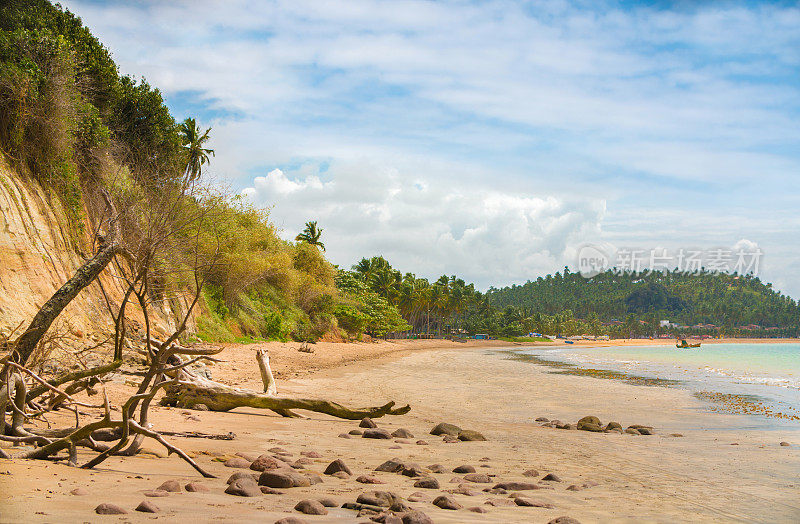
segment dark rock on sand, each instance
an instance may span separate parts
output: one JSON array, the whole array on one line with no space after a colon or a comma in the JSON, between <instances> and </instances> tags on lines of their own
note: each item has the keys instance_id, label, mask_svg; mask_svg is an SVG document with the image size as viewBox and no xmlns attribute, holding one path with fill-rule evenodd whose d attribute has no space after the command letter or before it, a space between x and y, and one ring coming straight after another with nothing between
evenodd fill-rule
<instances>
[{"instance_id":1,"label":"dark rock on sand","mask_svg":"<svg viewBox=\"0 0 800 524\"><path fill-rule=\"evenodd\" d=\"M522 473L523 476L528 477L537 477L539 476L539 472L537 470L533 469L528 469Z\"/></svg>"},{"instance_id":2,"label":"dark rock on sand","mask_svg":"<svg viewBox=\"0 0 800 524\"><path fill-rule=\"evenodd\" d=\"M396 457L386 461L377 467L376 466L375 471L380 471L385 472L396 473L402 471L404 468L404 463L400 459Z\"/></svg>"},{"instance_id":3,"label":"dark rock on sand","mask_svg":"<svg viewBox=\"0 0 800 524\"><path fill-rule=\"evenodd\" d=\"M352 437L348 434L344 433L341 433L337 436L340 438L349 439Z\"/></svg>"},{"instance_id":4,"label":"dark rock on sand","mask_svg":"<svg viewBox=\"0 0 800 524\"><path fill-rule=\"evenodd\" d=\"M600 426L602 425L600 420L598 417L592 416L585 416L580 419L577 424L579 430L580 429L582 425L588 423Z\"/></svg>"},{"instance_id":5,"label":"dark rock on sand","mask_svg":"<svg viewBox=\"0 0 800 524\"><path fill-rule=\"evenodd\" d=\"M562 478L561 480L556 474L552 473L548 473L548 474L544 476L541 480L545 481L558 482L562 482Z\"/></svg>"},{"instance_id":6,"label":"dark rock on sand","mask_svg":"<svg viewBox=\"0 0 800 524\"><path fill-rule=\"evenodd\" d=\"M306 487L311 485L309 479L303 475L293 470L288 469L281 469L264 471L260 476L258 482L259 485L275 488Z\"/></svg>"},{"instance_id":7,"label":"dark rock on sand","mask_svg":"<svg viewBox=\"0 0 800 524\"><path fill-rule=\"evenodd\" d=\"M434 473L443 474L441 473L446 473L446 469L443 465L439 464L434 464L427 466L427 469Z\"/></svg>"},{"instance_id":8,"label":"dark rock on sand","mask_svg":"<svg viewBox=\"0 0 800 524\"><path fill-rule=\"evenodd\" d=\"M337 507L340 505L339 504L336 500L329 497L324 497L317 500L325 507Z\"/></svg>"},{"instance_id":9,"label":"dark rock on sand","mask_svg":"<svg viewBox=\"0 0 800 524\"><path fill-rule=\"evenodd\" d=\"M114 504L108 503L100 503L95 509L95 513L102 515L110 515L127 514L128 511Z\"/></svg>"},{"instance_id":10,"label":"dark rock on sand","mask_svg":"<svg viewBox=\"0 0 800 524\"><path fill-rule=\"evenodd\" d=\"M423 440L417 440L416 443L418 445L429 445L429 443L427 441Z\"/></svg>"},{"instance_id":11,"label":"dark rock on sand","mask_svg":"<svg viewBox=\"0 0 800 524\"><path fill-rule=\"evenodd\" d=\"M785 447L791 446L791 444L789 442L783 441L778 445Z\"/></svg>"},{"instance_id":12,"label":"dark rock on sand","mask_svg":"<svg viewBox=\"0 0 800 524\"><path fill-rule=\"evenodd\" d=\"M469 465L462 465L453 469L452 472L457 473L474 473L477 471L476 470L473 466Z\"/></svg>"},{"instance_id":13,"label":"dark rock on sand","mask_svg":"<svg viewBox=\"0 0 800 524\"><path fill-rule=\"evenodd\" d=\"M70 494L77 496L84 496L89 495L89 492L83 488L78 487L70 491Z\"/></svg>"},{"instance_id":14,"label":"dark rock on sand","mask_svg":"<svg viewBox=\"0 0 800 524\"><path fill-rule=\"evenodd\" d=\"M533 499L528 498L523 496L517 496L512 499L516 505L524 507L533 507L548 508L552 509L554 506L549 503Z\"/></svg>"},{"instance_id":15,"label":"dark rock on sand","mask_svg":"<svg viewBox=\"0 0 800 524\"><path fill-rule=\"evenodd\" d=\"M332 477L337 478L344 480L348 479L351 475L347 474L346 472L340 471L332 474L331 475Z\"/></svg>"},{"instance_id":16,"label":"dark rock on sand","mask_svg":"<svg viewBox=\"0 0 800 524\"><path fill-rule=\"evenodd\" d=\"M640 435L653 435L654 433L654 431L650 428L643 427L641 428L635 428L638 429Z\"/></svg>"},{"instance_id":17,"label":"dark rock on sand","mask_svg":"<svg viewBox=\"0 0 800 524\"><path fill-rule=\"evenodd\" d=\"M629 434L636 435L640 435L640 433L638 429L632 428L628 427L630 428L625 429L624 433Z\"/></svg>"},{"instance_id":18,"label":"dark rock on sand","mask_svg":"<svg viewBox=\"0 0 800 524\"><path fill-rule=\"evenodd\" d=\"M573 518L566 516L561 516L548 522L547 524L580 524L580 522Z\"/></svg>"},{"instance_id":19,"label":"dark rock on sand","mask_svg":"<svg viewBox=\"0 0 800 524\"><path fill-rule=\"evenodd\" d=\"M250 478L257 482L260 475L246 472L236 472L229 477L226 482L229 484L236 480L244 478Z\"/></svg>"},{"instance_id":20,"label":"dark rock on sand","mask_svg":"<svg viewBox=\"0 0 800 524\"><path fill-rule=\"evenodd\" d=\"M251 462L241 457L234 457L224 462L224 466L231 468L238 468L245 469L250 467Z\"/></svg>"},{"instance_id":21,"label":"dark rock on sand","mask_svg":"<svg viewBox=\"0 0 800 524\"><path fill-rule=\"evenodd\" d=\"M407 497L408 501L413 502L426 502L430 499L427 497L429 496L424 493L420 492L414 492Z\"/></svg>"},{"instance_id":22,"label":"dark rock on sand","mask_svg":"<svg viewBox=\"0 0 800 524\"><path fill-rule=\"evenodd\" d=\"M485 503L485 504L497 507L510 506L517 506L513 499L505 498L489 498Z\"/></svg>"},{"instance_id":23,"label":"dark rock on sand","mask_svg":"<svg viewBox=\"0 0 800 524\"><path fill-rule=\"evenodd\" d=\"M297 517L291 516L289 517L282 518L278 520L273 524L310 524L305 520Z\"/></svg>"},{"instance_id":24,"label":"dark rock on sand","mask_svg":"<svg viewBox=\"0 0 800 524\"><path fill-rule=\"evenodd\" d=\"M391 433L392 437L398 438L409 439L414 438L413 434L408 430L404 428L400 428Z\"/></svg>"},{"instance_id":25,"label":"dark rock on sand","mask_svg":"<svg viewBox=\"0 0 800 524\"><path fill-rule=\"evenodd\" d=\"M281 495L285 493L283 492L270 487L264 486L260 486L260 491L261 489L262 494L279 495Z\"/></svg>"},{"instance_id":26,"label":"dark rock on sand","mask_svg":"<svg viewBox=\"0 0 800 524\"><path fill-rule=\"evenodd\" d=\"M378 427L376 423L370 418L369 417L365 417L360 421L359 426L359 427L364 428L376 428Z\"/></svg>"},{"instance_id":27,"label":"dark rock on sand","mask_svg":"<svg viewBox=\"0 0 800 524\"><path fill-rule=\"evenodd\" d=\"M161 511L159 507L147 500L143 500L135 509L135 511L147 513L157 513Z\"/></svg>"},{"instance_id":28,"label":"dark rock on sand","mask_svg":"<svg viewBox=\"0 0 800 524\"><path fill-rule=\"evenodd\" d=\"M312 515L324 515L328 514L328 510L318 501L314 500L306 499L297 503L294 507L294 509L302 513Z\"/></svg>"},{"instance_id":29,"label":"dark rock on sand","mask_svg":"<svg viewBox=\"0 0 800 524\"><path fill-rule=\"evenodd\" d=\"M549 422L549 419L545 417L539 417L534 420L537 422Z\"/></svg>"},{"instance_id":30,"label":"dark rock on sand","mask_svg":"<svg viewBox=\"0 0 800 524\"><path fill-rule=\"evenodd\" d=\"M505 489L499 488L494 487L496 488L487 488L482 491L492 494L506 494L509 492Z\"/></svg>"},{"instance_id":31,"label":"dark rock on sand","mask_svg":"<svg viewBox=\"0 0 800 524\"><path fill-rule=\"evenodd\" d=\"M226 487L225 493L232 495L246 497L253 497L260 496L262 493L258 485L254 481L243 478L233 482Z\"/></svg>"},{"instance_id":32,"label":"dark rock on sand","mask_svg":"<svg viewBox=\"0 0 800 524\"><path fill-rule=\"evenodd\" d=\"M456 437L463 430L459 427L448 423L443 422L436 425L430 432L430 434L438 436L443 435L448 435Z\"/></svg>"},{"instance_id":33,"label":"dark rock on sand","mask_svg":"<svg viewBox=\"0 0 800 524\"><path fill-rule=\"evenodd\" d=\"M465 485L459 485L458 488L451 490L447 490L451 493L456 494L460 494L468 496L476 496L480 494L480 492L474 490Z\"/></svg>"},{"instance_id":34,"label":"dark rock on sand","mask_svg":"<svg viewBox=\"0 0 800 524\"><path fill-rule=\"evenodd\" d=\"M156 489L154 490L150 490L143 493L146 497L165 497L169 496L169 492L160 489Z\"/></svg>"},{"instance_id":35,"label":"dark rock on sand","mask_svg":"<svg viewBox=\"0 0 800 524\"><path fill-rule=\"evenodd\" d=\"M356 480L357 482L365 484L381 484L386 483L375 476L361 475Z\"/></svg>"},{"instance_id":36,"label":"dark rock on sand","mask_svg":"<svg viewBox=\"0 0 800 524\"><path fill-rule=\"evenodd\" d=\"M461 442L457 437L449 435L444 435L442 440L446 443L457 443Z\"/></svg>"},{"instance_id":37,"label":"dark rock on sand","mask_svg":"<svg viewBox=\"0 0 800 524\"><path fill-rule=\"evenodd\" d=\"M476 431L472 430L462 430L458 435L458 439L462 441L486 441L487 439L480 433Z\"/></svg>"},{"instance_id":38,"label":"dark rock on sand","mask_svg":"<svg viewBox=\"0 0 800 524\"><path fill-rule=\"evenodd\" d=\"M410 511L403 515L402 520L403 524L433 524L433 520L424 513L420 511L414 510L416 511Z\"/></svg>"},{"instance_id":39,"label":"dark rock on sand","mask_svg":"<svg viewBox=\"0 0 800 524\"><path fill-rule=\"evenodd\" d=\"M468 511L476 513L480 513L482 514L487 512L489 511L484 508L479 506L477 506L473 507L467 508L467 512Z\"/></svg>"},{"instance_id":40,"label":"dark rock on sand","mask_svg":"<svg viewBox=\"0 0 800 524\"><path fill-rule=\"evenodd\" d=\"M316 458L321 458L322 456L321 454L315 451L301 451L300 453L301 455L311 459Z\"/></svg>"},{"instance_id":41,"label":"dark rock on sand","mask_svg":"<svg viewBox=\"0 0 800 524\"><path fill-rule=\"evenodd\" d=\"M330 475L341 471L347 473L348 475L352 475L352 473L348 466L340 459L336 459L328 465L323 474Z\"/></svg>"},{"instance_id":42,"label":"dark rock on sand","mask_svg":"<svg viewBox=\"0 0 800 524\"><path fill-rule=\"evenodd\" d=\"M176 480L167 480L160 485L156 490L161 490L169 492L181 492L181 487L180 483Z\"/></svg>"},{"instance_id":43,"label":"dark rock on sand","mask_svg":"<svg viewBox=\"0 0 800 524\"><path fill-rule=\"evenodd\" d=\"M442 509L451 510L458 510L463 508L463 506L457 502L454 498L448 495L442 495L434 499L432 503L436 506Z\"/></svg>"},{"instance_id":44,"label":"dark rock on sand","mask_svg":"<svg viewBox=\"0 0 800 524\"><path fill-rule=\"evenodd\" d=\"M256 471L264 471L268 470L281 468L283 466L282 462L275 458L269 455L261 455L254 460L249 466L249 469Z\"/></svg>"},{"instance_id":45,"label":"dark rock on sand","mask_svg":"<svg viewBox=\"0 0 800 524\"><path fill-rule=\"evenodd\" d=\"M527 482L513 481L509 481L505 482L501 482L495 485L492 489L501 489L513 491L521 491L541 489L541 487L537 484Z\"/></svg>"},{"instance_id":46,"label":"dark rock on sand","mask_svg":"<svg viewBox=\"0 0 800 524\"><path fill-rule=\"evenodd\" d=\"M389 440L392 438L390 434L387 430L379 428L375 428L373 429L366 429L363 433L361 438L378 439L385 439Z\"/></svg>"},{"instance_id":47,"label":"dark rock on sand","mask_svg":"<svg viewBox=\"0 0 800 524\"><path fill-rule=\"evenodd\" d=\"M437 479L430 477L422 478L417 481L413 486L417 488L430 489L439 489L440 485Z\"/></svg>"},{"instance_id":48,"label":"dark rock on sand","mask_svg":"<svg viewBox=\"0 0 800 524\"><path fill-rule=\"evenodd\" d=\"M357 498L356 502L359 504L363 504L372 506L389 507L398 502L402 502L402 499L396 494L392 492L374 490L362 493Z\"/></svg>"},{"instance_id":49,"label":"dark rock on sand","mask_svg":"<svg viewBox=\"0 0 800 524\"><path fill-rule=\"evenodd\" d=\"M469 482L478 483L490 483L491 479L488 474L482 473L470 473L465 475L464 475L463 479Z\"/></svg>"},{"instance_id":50,"label":"dark rock on sand","mask_svg":"<svg viewBox=\"0 0 800 524\"><path fill-rule=\"evenodd\" d=\"M363 433L363 431L357 429L353 429L348 432L349 435L358 436L362 435Z\"/></svg>"},{"instance_id":51,"label":"dark rock on sand","mask_svg":"<svg viewBox=\"0 0 800 524\"><path fill-rule=\"evenodd\" d=\"M410 463L404 463L403 468L401 472L402 475L410 477L419 477L426 476L426 471L420 466L418 464L409 462Z\"/></svg>"},{"instance_id":52,"label":"dark rock on sand","mask_svg":"<svg viewBox=\"0 0 800 524\"><path fill-rule=\"evenodd\" d=\"M600 425L588 422L579 423L577 427L578 430L594 432L602 432L603 428Z\"/></svg>"},{"instance_id":53,"label":"dark rock on sand","mask_svg":"<svg viewBox=\"0 0 800 524\"><path fill-rule=\"evenodd\" d=\"M309 480L310 485L313 485L318 484L323 482L322 478L317 474L312 472L308 472L303 475Z\"/></svg>"},{"instance_id":54,"label":"dark rock on sand","mask_svg":"<svg viewBox=\"0 0 800 524\"><path fill-rule=\"evenodd\" d=\"M605 431L614 430L621 430L623 429L620 423L611 421L613 422L608 423L604 429Z\"/></svg>"},{"instance_id":55,"label":"dark rock on sand","mask_svg":"<svg viewBox=\"0 0 800 524\"><path fill-rule=\"evenodd\" d=\"M190 482L183 487L188 492L210 492L209 488L203 484L196 482Z\"/></svg>"}]
</instances>

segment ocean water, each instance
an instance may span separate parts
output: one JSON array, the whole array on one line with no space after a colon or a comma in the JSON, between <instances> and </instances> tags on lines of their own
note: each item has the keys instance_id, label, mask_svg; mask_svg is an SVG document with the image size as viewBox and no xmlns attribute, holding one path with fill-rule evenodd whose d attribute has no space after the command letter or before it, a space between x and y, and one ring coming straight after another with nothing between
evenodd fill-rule
<instances>
[{"instance_id":1,"label":"ocean water","mask_svg":"<svg viewBox=\"0 0 800 524\"><path fill-rule=\"evenodd\" d=\"M765 407L769 414L751 414L770 425L800 427L800 421L790 419L800 415L800 344L774 343L742 344L721 343L717 344L704 344L698 349L678 349L673 345L623 346L599 347L570 346L551 348L529 348L515 352L533 355L543 359L569 363L580 367L617 371L639 376L681 381L678 387L689 388L693 393L709 392L727 397L740 397ZM718 403L710 402L710 407Z\"/></svg>"}]
</instances>

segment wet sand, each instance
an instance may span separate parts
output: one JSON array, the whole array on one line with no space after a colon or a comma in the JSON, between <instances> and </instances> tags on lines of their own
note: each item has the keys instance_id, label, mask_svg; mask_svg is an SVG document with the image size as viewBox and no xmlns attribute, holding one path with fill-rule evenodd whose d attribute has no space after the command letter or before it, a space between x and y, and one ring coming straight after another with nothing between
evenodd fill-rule
<instances>
[{"instance_id":1,"label":"wet sand","mask_svg":"<svg viewBox=\"0 0 800 524\"><path fill-rule=\"evenodd\" d=\"M414 479L396 474L371 472L380 463L395 456L426 466L439 463L448 469L467 463L499 480L537 480L521 476L528 469L556 473L564 482L540 483L553 488L525 492L531 498L552 504L555 508L493 507L484 503L507 495L452 495L461 505L487 507L488 514L438 509L429 502L409 503L438 522L545 522L565 514L584 522L766 521L785 522L800 520L800 433L748 429L749 417L708 412L704 403L681 389L641 386L590 377L552 374L548 368L505 359L487 347L450 343L442 350L440 341L354 345L334 344L328 355L320 344L314 354L300 354L290 345L270 345L271 360L278 379L279 394L325 398L356 407L392 400L413 406L409 415L377 419L378 425L391 431L403 426L415 434L409 445L392 441L337 437L359 425L310 412L305 419L283 419L268 412L240 408L227 414L156 407L150 417L156 428L221 433L236 432L235 441L221 441L169 437L220 478L204 480L177 457L111 458L94 472L41 461L0 461L0 522L88 522L198 519L202 521L271 522L292 514L311 522L367 522L350 510L332 509L327 516L303 516L291 508L301 499L329 496L341 503L354 502L358 494L371 489L391 490L406 498L411 492L424 491L430 500L459 484L450 482L456 473L433 474L442 489L432 490L413 488ZM311 487L285 489L284 494L245 498L224 494L225 479L236 470L212 460L214 454L261 453L277 445L299 458L302 450L314 450L323 455L307 468L321 474L329 462L341 457L355 474L344 480L322 475L324 482ZM533 420L540 416L572 422L585 415L596 415L603 421L655 426L656 436L640 436L584 432L541 427ZM209 367L215 379L257 389L261 382L252 356L256 346L231 348L223 354L227 362ZM143 492L173 478L185 483L198 480L210 488L210 493L173 493L169 497L148 499L161 508L160 514L143 514L132 511L145 497ZM482 432L489 441L450 444L426 433L441 420ZM113 502L131 511L125 516L97 516L93 510L100 502ZM387 484L365 485L354 481L361 474L374 474ZM599 485L573 493L566 486L594 481ZM79 486L90 494L76 497L68 493ZM145 445L160 454L164 451L150 440ZM115 396L123 394L121 385L113 383ZM428 441L427 446L413 444L418 438ZM781 448L779 441L788 441L793 445ZM84 462L92 453L80 452Z\"/></svg>"}]
</instances>

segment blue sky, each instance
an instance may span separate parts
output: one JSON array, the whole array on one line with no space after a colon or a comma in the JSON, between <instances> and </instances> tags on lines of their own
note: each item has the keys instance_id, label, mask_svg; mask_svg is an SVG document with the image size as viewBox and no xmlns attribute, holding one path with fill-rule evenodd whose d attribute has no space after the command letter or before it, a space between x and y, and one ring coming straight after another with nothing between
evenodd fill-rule
<instances>
[{"instance_id":1,"label":"blue sky","mask_svg":"<svg viewBox=\"0 0 800 524\"><path fill-rule=\"evenodd\" d=\"M614 248L709 248L757 245L763 252L759 274L796 298L800 292L800 93L800 8L789 2L463 2L349 0L344 2L262 1L105 2L70 0L62 3L78 15L109 48L124 72L144 77L162 90L175 117L195 116L212 130L215 157L208 178L271 208L272 219L291 239L308 219L320 221L331 261L348 266L364 255L383 254L397 267L430 277L456 273L484 287L524 281L575 263L579 248L588 243Z\"/></svg>"}]
</instances>

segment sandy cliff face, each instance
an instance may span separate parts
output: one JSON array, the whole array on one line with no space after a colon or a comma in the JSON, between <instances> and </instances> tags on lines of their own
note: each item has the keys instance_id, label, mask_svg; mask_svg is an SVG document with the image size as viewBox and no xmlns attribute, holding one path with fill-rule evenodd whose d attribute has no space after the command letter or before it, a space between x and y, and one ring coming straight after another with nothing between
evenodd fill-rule
<instances>
[{"instance_id":1,"label":"sandy cliff face","mask_svg":"<svg viewBox=\"0 0 800 524\"><path fill-rule=\"evenodd\" d=\"M37 184L21 177L0 159L0 333L7 333L18 326L24 329L41 306L74 272L92 254L89 233L80 233L81 229L69 220L57 197L51 195ZM94 340L112 331L112 323L104 297L98 284L93 282L62 313L54 325L57 329L70 331L81 339L85 334ZM108 267L101 278L104 286L114 303L119 304L122 293L120 284ZM161 332L169 331L175 324L168 304L164 304L157 312L154 327ZM127 317L135 326L143 320L136 307L129 307ZM83 231L92 231L87 221Z\"/></svg>"}]
</instances>

